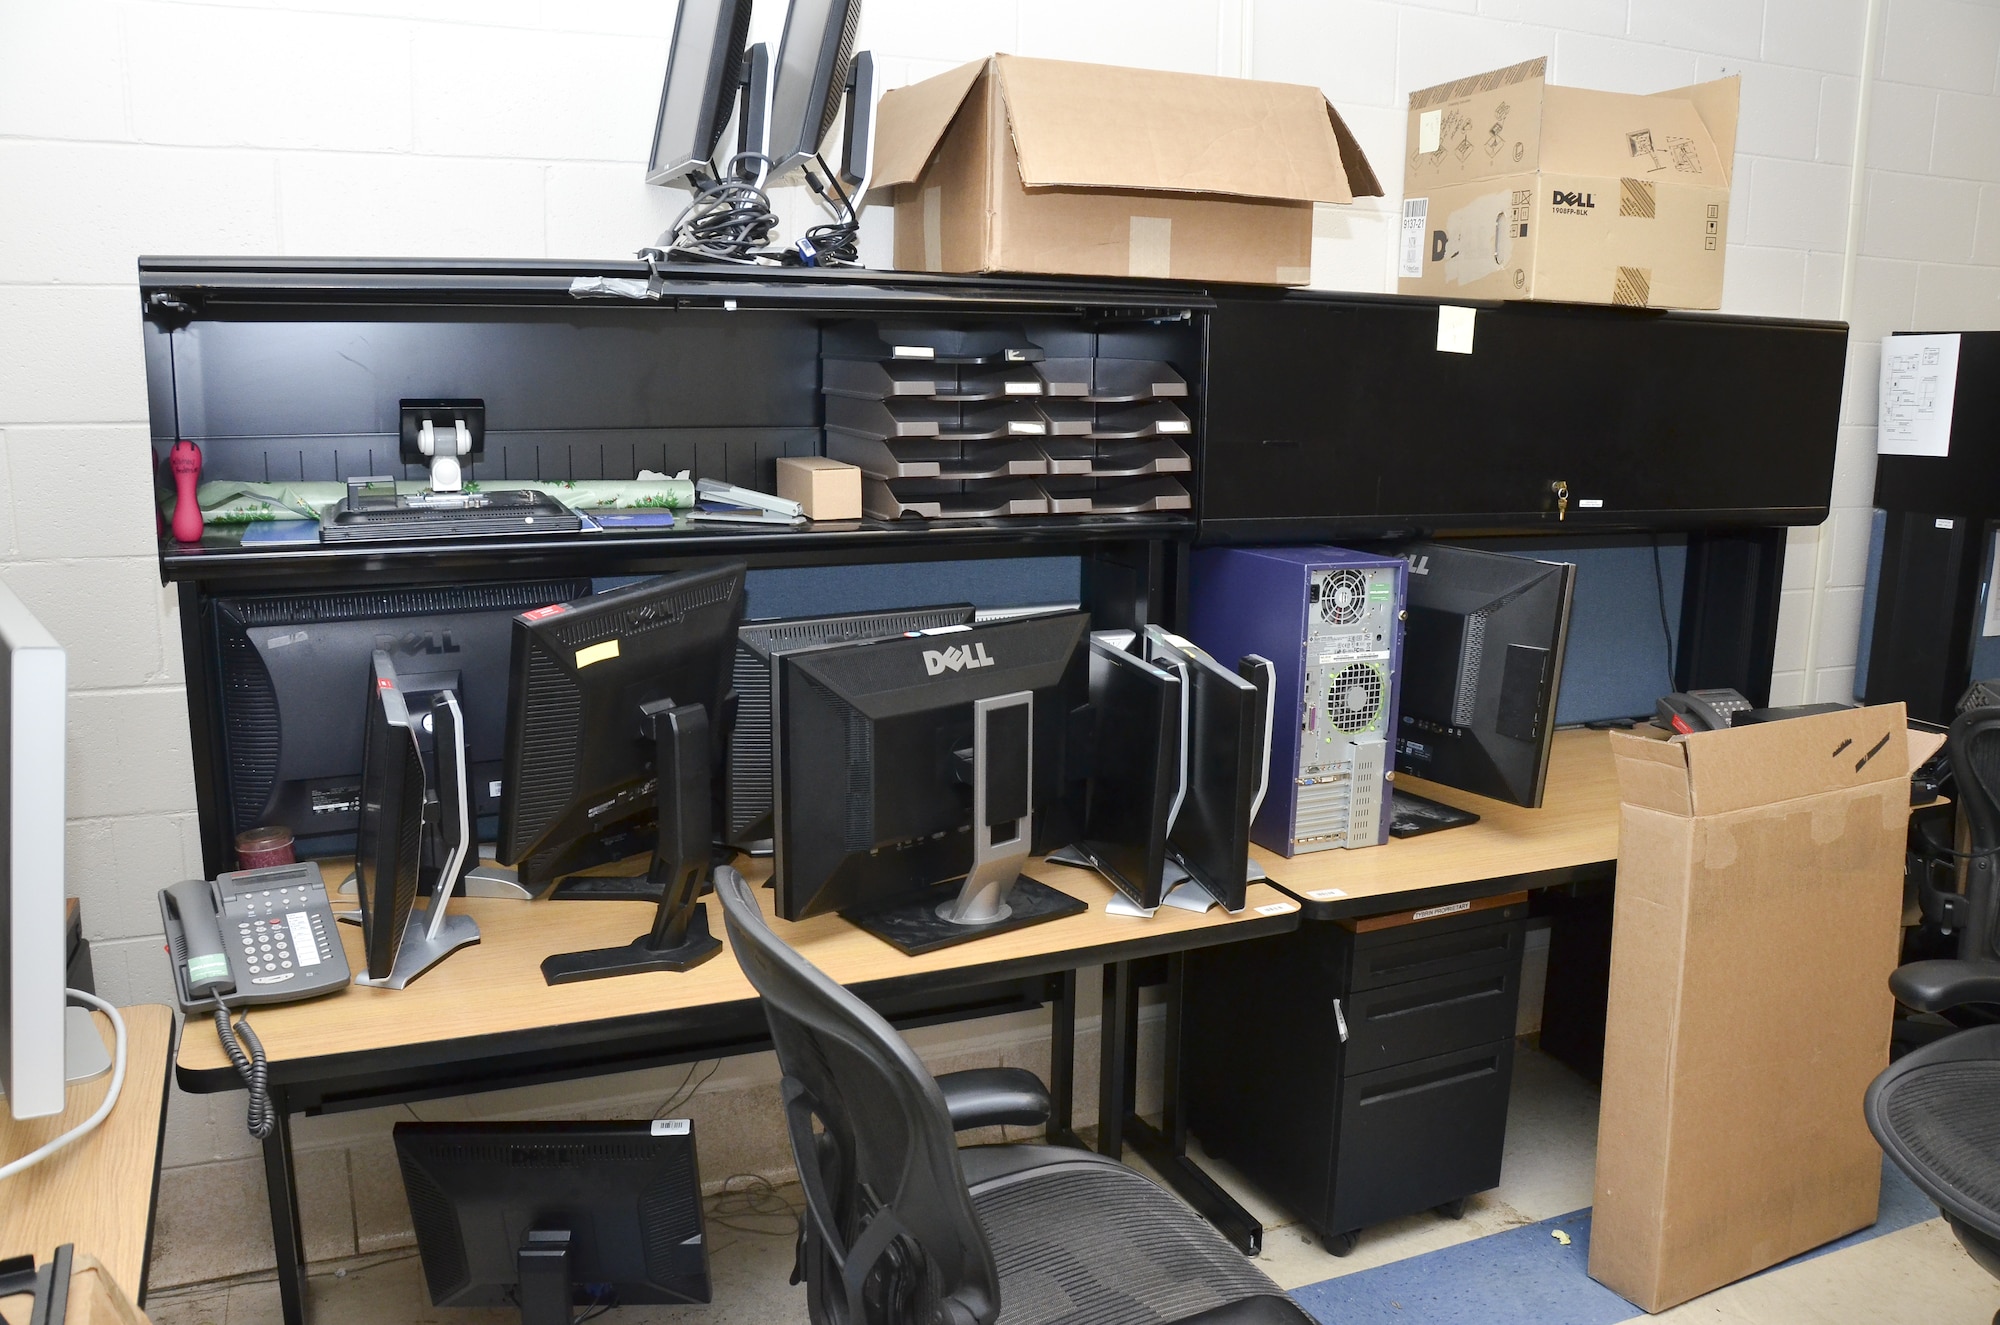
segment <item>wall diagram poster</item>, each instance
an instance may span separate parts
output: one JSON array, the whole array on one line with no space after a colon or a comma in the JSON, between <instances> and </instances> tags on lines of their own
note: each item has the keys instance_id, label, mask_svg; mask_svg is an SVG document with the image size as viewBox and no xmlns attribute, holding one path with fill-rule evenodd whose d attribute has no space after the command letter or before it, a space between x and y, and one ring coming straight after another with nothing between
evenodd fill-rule
<instances>
[{"instance_id":1,"label":"wall diagram poster","mask_svg":"<svg viewBox=\"0 0 2000 1325\"><path fill-rule=\"evenodd\" d=\"M1960 341L1958 333L1926 335L1893 335L1883 339L1881 358L1877 454L1940 457L1948 456Z\"/></svg>"}]
</instances>

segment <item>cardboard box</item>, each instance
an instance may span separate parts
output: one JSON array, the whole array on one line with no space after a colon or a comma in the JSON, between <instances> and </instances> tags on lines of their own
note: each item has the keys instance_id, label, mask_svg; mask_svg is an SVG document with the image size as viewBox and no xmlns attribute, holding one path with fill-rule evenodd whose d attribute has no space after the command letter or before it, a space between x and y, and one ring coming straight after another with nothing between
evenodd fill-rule
<instances>
[{"instance_id":1,"label":"cardboard box","mask_svg":"<svg viewBox=\"0 0 2000 1325\"><path fill-rule=\"evenodd\" d=\"M1545 60L1540 59L1411 94L1406 144L1405 196L1397 259L1400 292L1475 299L1528 299L1696 309L1720 308L1740 85L1737 76L1646 96L1557 87L1545 82Z\"/></svg>"},{"instance_id":2,"label":"cardboard box","mask_svg":"<svg viewBox=\"0 0 2000 1325\"><path fill-rule=\"evenodd\" d=\"M1875 1222L1882 1157L1862 1118L1864 1089L1887 1063L1893 1004L1886 983L1899 955L1909 774L1941 738L1909 731L1900 702L1665 740L1613 733L1622 810L1589 1274L1649 1312L1663 1310Z\"/></svg>"},{"instance_id":3,"label":"cardboard box","mask_svg":"<svg viewBox=\"0 0 2000 1325\"><path fill-rule=\"evenodd\" d=\"M895 265L922 271L1044 273L1301 285L1310 280L1313 202L1344 203L1383 192L1356 140L1318 89L1303 86L999 55L884 94L878 112L873 185L895 192Z\"/></svg>"},{"instance_id":4,"label":"cardboard box","mask_svg":"<svg viewBox=\"0 0 2000 1325\"><path fill-rule=\"evenodd\" d=\"M855 466L824 457L781 457L775 462L777 496L800 503L806 516L814 520L859 520L862 516L861 471Z\"/></svg>"}]
</instances>

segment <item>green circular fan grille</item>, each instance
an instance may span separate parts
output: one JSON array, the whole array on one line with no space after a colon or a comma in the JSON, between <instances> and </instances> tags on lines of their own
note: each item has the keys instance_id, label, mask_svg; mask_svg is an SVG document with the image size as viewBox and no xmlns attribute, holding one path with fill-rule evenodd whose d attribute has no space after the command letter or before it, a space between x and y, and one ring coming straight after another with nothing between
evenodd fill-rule
<instances>
[{"instance_id":1,"label":"green circular fan grille","mask_svg":"<svg viewBox=\"0 0 2000 1325\"><path fill-rule=\"evenodd\" d=\"M1329 718L1335 728L1344 733L1353 734L1368 730L1377 723L1381 715L1386 693L1385 679L1380 668L1372 664L1357 662L1343 667L1330 681L1327 703Z\"/></svg>"}]
</instances>

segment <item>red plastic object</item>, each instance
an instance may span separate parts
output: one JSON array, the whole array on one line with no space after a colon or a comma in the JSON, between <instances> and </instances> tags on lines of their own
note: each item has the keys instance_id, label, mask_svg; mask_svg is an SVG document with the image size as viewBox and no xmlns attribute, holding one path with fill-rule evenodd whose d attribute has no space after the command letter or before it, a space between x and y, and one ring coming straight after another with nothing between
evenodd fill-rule
<instances>
[{"instance_id":1,"label":"red plastic object","mask_svg":"<svg viewBox=\"0 0 2000 1325\"><path fill-rule=\"evenodd\" d=\"M198 446L184 439L176 442L169 454L169 464L176 486L176 502L171 528L176 541L190 543L199 541L205 524L195 495L202 464L202 457Z\"/></svg>"}]
</instances>

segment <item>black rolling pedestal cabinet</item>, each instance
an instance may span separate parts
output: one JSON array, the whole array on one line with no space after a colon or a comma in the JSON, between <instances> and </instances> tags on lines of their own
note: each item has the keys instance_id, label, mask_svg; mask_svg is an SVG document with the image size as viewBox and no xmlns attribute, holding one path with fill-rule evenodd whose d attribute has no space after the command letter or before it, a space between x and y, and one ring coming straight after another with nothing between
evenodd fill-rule
<instances>
[{"instance_id":1,"label":"black rolling pedestal cabinet","mask_svg":"<svg viewBox=\"0 0 2000 1325\"><path fill-rule=\"evenodd\" d=\"M1225 1159L1320 1232L1329 1251L1345 1256L1367 1226L1432 1208L1455 1219L1469 1196L1499 1184L1505 1133L1527 906L1525 893L1471 903L1470 909L1303 923L1291 934L1189 953L1185 975L1184 1084L1188 1123L1209 1154Z\"/></svg>"}]
</instances>

